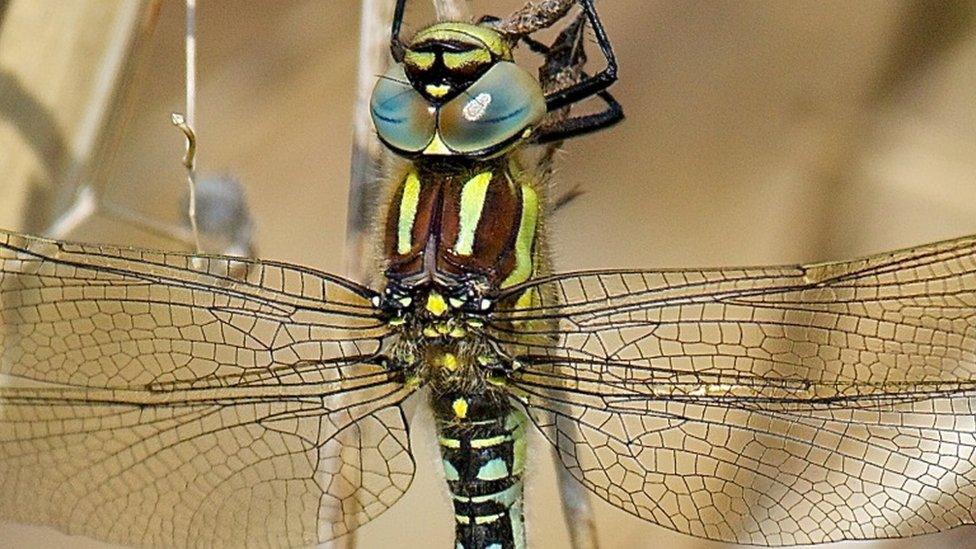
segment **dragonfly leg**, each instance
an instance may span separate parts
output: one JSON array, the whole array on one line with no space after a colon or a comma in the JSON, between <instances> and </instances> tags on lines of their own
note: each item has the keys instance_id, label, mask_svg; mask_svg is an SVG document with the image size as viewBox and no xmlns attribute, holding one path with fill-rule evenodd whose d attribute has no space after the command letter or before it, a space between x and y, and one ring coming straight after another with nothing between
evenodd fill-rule
<instances>
[{"instance_id":1,"label":"dragonfly leg","mask_svg":"<svg viewBox=\"0 0 976 549\"><path fill-rule=\"evenodd\" d=\"M606 103L605 109L597 113L570 117L551 124L539 127L536 131L533 141L537 143L548 143L561 141L603 129L615 124L624 118L622 107L609 92L604 90L595 94Z\"/></svg>"},{"instance_id":2,"label":"dragonfly leg","mask_svg":"<svg viewBox=\"0 0 976 549\"><path fill-rule=\"evenodd\" d=\"M392 23L391 34L391 55L396 63L401 63L403 60L405 47L400 37L400 33L405 12L406 0L397 0Z\"/></svg>"},{"instance_id":3,"label":"dragonfly leg","mask_svg":"<svg viewBox=\"0 0 976 549\"><path fill-rule=\"evenodd\" d=\"M617 80L617 63L609 39L597 14L592 0L579 0L584 13L594 33L599 47L606 61L606 67L593 76L587 76L572 86L556 91L546 96L547 111L551 112L578 102L598 94L606 89Z\"/></svg>"},{"instance_id":4,"label":"dragonfly leg","mask_svg":"<svg viewBox=\"0 0 976 549\"><path fill-rule=\"evenodd\" d=\"M605 108L597 113L566 117L544 125L536 129L533 141L537 143L554 143L603 129L613 125L624 118L623 109L613 96L605 88L595 91L595 95L605 103ZM582 38L582 29L575 23L570 27L579 30L575 33L564 30L565 35L551 47L527 36L520 37L522 41L535 53L545 56L548 64L554 59L560 59L560 64L568 67L585 62L585 56L581 55L582 48L576 48L574 43ZM596 77L591 77L579 70L580 81L562 91L570 90L586 82L592 82ZM551 97L563 92L557 90L546 97ZM612 59L612 53L608 59Z\"/></svg>"}]
</instances>

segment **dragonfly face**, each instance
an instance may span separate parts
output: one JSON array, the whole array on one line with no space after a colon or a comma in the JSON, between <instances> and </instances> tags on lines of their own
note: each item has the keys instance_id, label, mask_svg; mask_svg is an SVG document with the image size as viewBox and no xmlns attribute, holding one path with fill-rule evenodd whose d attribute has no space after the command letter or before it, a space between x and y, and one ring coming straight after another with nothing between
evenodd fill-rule
<instances>
[{"instance_id":1,"label":"dragonfly face","mask_svg":"<svg viewBox=\"0 0 976 549\"><path fill-rule=\"evenodd\" d=\"M427 28L418 33L407 46L402 63L398 63L378 82L371 99L371 113L379 137L393 152L406 156L454 157L482 159L503 153L524 140L546 112L545 98L538 82L526 71L513 62L510 42L489 27L460 23L442 23Z\"/></svg>"},{"instance_id":2,"label":"dragonfly face","mask_svg":"<svg viewBox=\"0 0 976 549\"><path fill-rule=\"evenodd\" d=\"M521 157L522 146L591 132L620 118L606 89L616 72L613 57L590 0L580 0L581 17L548 48L530 40L529 21L553 25L565 12L544 12L554 1L527 5L544 11L482 26L435 25L393 52L400 62L373 94L373 116L381 139L410 162L388 181L392 190L378 230L384 285L372 289L331 274L280 262L74 244L0 231L0 517L139 546L305 546L340 537L391 507L410 485L415 466L402 403L422 386L428 389L459 544L470 549L523 546L522 488L528 428L541 431L570 475L608 503L662 527L713 540L768 545L911 536L976 523L976 236L838 263L757 268L626 270L551 273L543 221L551 211L544 170ZM504 49L523 42L552 61L583 43L582 27L590 26L607 60L607 69L554 88L526 82ZM567 118L564 107L584 97L601 98L607 113ZM513 95L492 75L501 69Z\"/></svg>"}]
</instances>

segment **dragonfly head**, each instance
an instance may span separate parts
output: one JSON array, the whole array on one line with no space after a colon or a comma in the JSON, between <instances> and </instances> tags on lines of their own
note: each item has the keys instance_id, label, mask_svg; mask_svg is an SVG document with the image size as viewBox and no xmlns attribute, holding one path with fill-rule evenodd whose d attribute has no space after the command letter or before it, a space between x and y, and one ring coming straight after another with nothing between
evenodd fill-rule
<instances>
[{"instance_id":1,"label":"dragonfly head","mask_svg":"<svg viewBox=\"0 0 976 549\"><path fill-rule=\"evenodd\" d=\"M546 101L539 82L514 62L510 44L502 35L486 26L445 21L423 29L406 44L402 62L395 64L376 84L371 99L370 110L379 137L393 152L405 156L458 156L482 158L500 154L527 137L546 112Z\"/></svg>"},{"instance_id":2,"label":"dragonfly head","mask_svg":"<svg viewBox=\"0 0 976 549\"><path fill-rule=\"evenodd\" d=\"M514 62L511 47L500 34L489 28L477 25L450 22L432 25L420 31L406 46L403 59L404 71L411 84L425 99L434 104L446 103L466 90L498 62Z\"/></svg>"}]
</instances>

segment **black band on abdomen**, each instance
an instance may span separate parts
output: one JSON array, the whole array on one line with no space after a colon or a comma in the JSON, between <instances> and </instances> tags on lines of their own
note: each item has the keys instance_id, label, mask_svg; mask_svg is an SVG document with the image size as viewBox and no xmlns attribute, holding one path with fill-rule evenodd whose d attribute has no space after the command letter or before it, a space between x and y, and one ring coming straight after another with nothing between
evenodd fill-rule
<instances>
[{"instance_id":1,"label":"black band on abdomen","mask_svg":"<svg viewBox=\"0 0 976 549\"><path fill-rule=\"evenodd\" d=\"M436 410L442 458L449 487L452 494L455 513L457 547L467 549L520 549L524 547L524 523L522 511L522 477L525 447L525 417L522 412L509 406L498 406L484 401L483 397L470 396L444 399L455 404L453 411ZM458 403L463 403L464 417L458 417Z\"/></svg>"}]
</instances>

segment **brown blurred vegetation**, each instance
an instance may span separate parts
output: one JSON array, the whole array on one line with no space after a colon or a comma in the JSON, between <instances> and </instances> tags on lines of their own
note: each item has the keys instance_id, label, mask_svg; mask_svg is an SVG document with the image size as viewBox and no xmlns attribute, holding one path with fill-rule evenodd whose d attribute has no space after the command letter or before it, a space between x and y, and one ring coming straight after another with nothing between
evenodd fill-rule
<instances>
[{"instance_id":1,"label":"brown blurred vegetation","mask_svg":"<svg viewBox=\"0 0 976 549\"><path fill-rule=\"evenodd\" d=\"M617 266L671 266L759 264L837 259L976 232L976 1L805 0L796 1L603 0L600 8L619 55L621 80L613 90L629 116L619 128L569 144L557 167L558 185L565 191L577 185L585 192L552 221L560 269ZM182 136L169 123L169 112L182 110L182 3L168 0L155 15L131 9L135 0L0 0L0 227L43 231L71 204L79 185L92 185L100 199L164 223L180 224ZM341 269L359 12L353 0L202 0L199 10L198 162L202 174L232 174L244 182L257 226L260 255L335 270ZM451 533L449 508L436 482L434 449L418 448L418 479L407 498L362 531L361 547L447 547ZM596 506L604 547L719 547L649 526L599 502ZM534 465L541 478L529 490L530 541L534 547L564 547L566 538L556 504L547 449ZM97 216L72 231L71 238L158 246L175 245ZM44 530L0 525L2 544L63 544L64 540ZM946 536L877 545L909 548L920 543L975 546L964 531ZM475 7L503 14L518 3L476 2ZM116 74L109 69L121 46L123 58Z\"/></svg>"}]
</instances>

